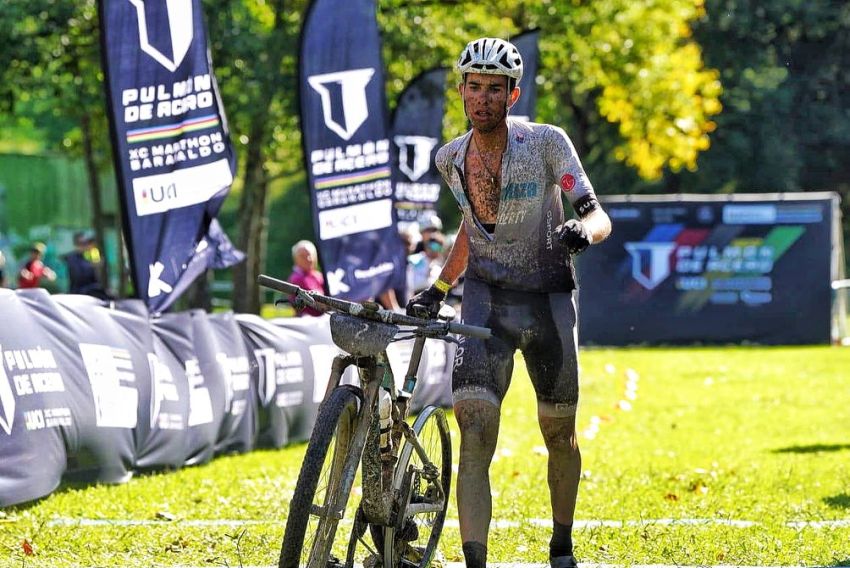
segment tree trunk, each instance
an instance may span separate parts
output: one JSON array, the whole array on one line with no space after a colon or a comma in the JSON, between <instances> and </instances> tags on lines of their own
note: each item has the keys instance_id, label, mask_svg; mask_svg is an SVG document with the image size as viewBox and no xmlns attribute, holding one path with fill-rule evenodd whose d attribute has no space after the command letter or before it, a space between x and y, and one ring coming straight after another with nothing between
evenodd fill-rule
<instances>
[{"instance_id":1,"label":"tree trunk","mask_svg":"<svg viewBox=\"0 0 850 568\"><path fill-rule=\"evenodd\" d=\"M267 225L266 212L267 190L268 184L263 171L263 154L261 145L257 143L249 146L246 162L245 179L238 215L238 223L239 229L238 246L246 255L246 261L237 265L233 268L233 307L236 312L260 314L260 299L257 278L264 266ZM263 119L257 119L253 125L252 140L262 139L266 129Z\"/></svg>"},{"instance_id":2,"label":"tree trunk","mask_svg":"<svg viewBox=\"0 0 850 568\"><path fill-rule=\"evenodd\" d=\"M80 118L84 155L84 159L89 180L89 192L92 209L92 217L91 224L94 229L97 246L102 255L102 260L98 265L98 276L104 289L108 289L109 282L108 275L108 268L105 253L105 240L104 235L105 227L101 195L101 186L93 150L90 115L84 111Z\"/></svg>"},{"instance_id":3,"label":"tree trunk","mask_svg":"<svg viewBox=\"0 0 850 568\"><path fill-rule=\"evenodd\" d=\"M268 187L269 183L264 167L265 151L272 125L268 121L270 107L281 86L280 63L285 50L286 35L283 0L279 0L274 4L275 22L268 41L268 47L267 84L263 90L265 96L252 119L245 171L245 179L237 220L239 227L238 247L246 254L246 261L233 268L233 307L236 312L260 314L260 288L256 280L265 263L266 240L268 223L266 216Z\"/></svg>"}]
</instances>

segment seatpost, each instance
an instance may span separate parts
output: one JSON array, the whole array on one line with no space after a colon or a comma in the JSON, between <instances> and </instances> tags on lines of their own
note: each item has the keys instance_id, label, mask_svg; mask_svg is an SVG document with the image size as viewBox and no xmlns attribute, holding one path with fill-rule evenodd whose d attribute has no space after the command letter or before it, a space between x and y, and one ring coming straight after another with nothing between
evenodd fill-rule
<instances>
[{"instance_id":1,"label":"seatpost","mask_svg":"<svg viewBox=\"0 0 850 568\"><path fill-rule=\"evenodd\" d=\"M408 368L400 395L401 397L408 398L412 396L416 383L418 370L426 339L425 336L419 335L415 339Z\"/></svg>"}]
</instances>

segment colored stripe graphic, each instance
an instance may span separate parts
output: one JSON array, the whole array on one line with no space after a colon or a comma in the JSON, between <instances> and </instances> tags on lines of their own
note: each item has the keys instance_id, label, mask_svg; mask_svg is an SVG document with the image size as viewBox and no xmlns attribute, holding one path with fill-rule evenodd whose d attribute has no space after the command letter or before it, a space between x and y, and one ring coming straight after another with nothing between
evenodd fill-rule
<instances>
[{"instance_id":1,"label":"colored stripe graphic","mask_svg":"<svg viewBox=\"0 0 850 568\"><path fill-rule=\"evenodd\" d=\"M220 123L218 116L214 115L209 115L185 120L177 123L153 127L136 129L127 131L127 139L128 143L140 142L165 138L175 137L184 133L191 132L216 126Z\"/></svg>"},{"instance_id":2,"label":"colored stripe graphic","mask_svg":"<svg viewBox=\"0 0 850 568\"><path fill-rule=\"evenodd\" d=\"M772 228L765 237L742 237L736 238L729 242L729 246L744 247L750 246L759 247L769 247L773 249L772 263L775 264L787 251L805 232L805 227L798 226L783 226ZM701 275L708 281L708 286L705 290L697 291L688 291L682 295L678 304L677 311L688 311L693 312L702 309L715 291L714 284L715 279L728 277L732 272L706 271ZM741 271L736 274L742 277L759 275L750 271Z\"/></svg>"},{"instance_id":3,"label":"colored stripe graphic","mask_svg":"<svg viewBox=\"0 0 850 568\"><path fill-rule=\"evenodd\" d=\"M390 168L387 166L369 170L362 171L355 174L349 174L318 179L315 182L315 189L324 189L376 180L390 177Z\"/></svg>"},{"instance_id":4,"label":"colored stripe graphic","mask_svg":"<svg viewBox=\"0 0 850 568\"><path fill-rule=\"evenodd\" d=\"M764 239L764 245L773 247L774 251L773 261L776 261L802 236L805 231L804 227L800 226L784 226L772 229Z\"/></svg>"}]
</instances>

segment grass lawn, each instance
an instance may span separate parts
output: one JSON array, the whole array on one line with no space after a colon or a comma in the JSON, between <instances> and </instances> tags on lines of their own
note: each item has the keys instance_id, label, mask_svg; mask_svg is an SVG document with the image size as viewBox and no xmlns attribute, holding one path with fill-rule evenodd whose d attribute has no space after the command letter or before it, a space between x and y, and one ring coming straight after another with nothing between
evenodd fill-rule
<instances>
[{"instance_id":1,"label":"grass lawn","mask_svg":"<svg viewBox=\"0 0 850 568\"><path fill-rule=\"evenodd\" d=\"M584 469L573 538L580 561L623 564L850 566L850 349L833 347L756 348L595 349L582 351L582 397L578 415ZM287 448L218 458L208 465L138 478L123 486L66 486L38 503L0 511L0 567L119 566L260 566L276 564L287 507L306 445ZM534 398L520 361L504 408L500 442L492 469L495 526L490 535L491 562L545 562L550 531L544 447L535 422ZM440 550L448 561L462 560L454 501Z\"/></svg>"}]
</instances>

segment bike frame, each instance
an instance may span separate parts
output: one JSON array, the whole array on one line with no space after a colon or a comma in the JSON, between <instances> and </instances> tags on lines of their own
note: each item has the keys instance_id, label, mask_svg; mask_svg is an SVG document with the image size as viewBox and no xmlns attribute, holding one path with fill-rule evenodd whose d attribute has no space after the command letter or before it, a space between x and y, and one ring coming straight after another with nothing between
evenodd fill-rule
<instances>
[{"instance_id":1,"label":"bike frame","mask_svg":"<svg viewBox=\"0 0 850 568\"><path fill-rule=\"evenodd\" d=\"M363 405L355 426L352 447L362 450L348 454L343 471L352 472L342 480L341 494L348 496L354 482L354 464L361 461L363 495L361 505L369 523L387 526L395 526L399 512L393 510L392 476L402 437L413 446L426 468L435 468L407 422L410 396L415 386L426 337L416 336L403 389L398 393L386 349L376 355L361 357L350 355L340 355L335 357L325 395L325 401L334 389L340 387L345 370L351 366L357 366L363 397ZM378 401L382 390L388 392L392 400L391 423L392 454L384 454L380 451ZM422 504L416 507L417 512L425 512L434 509L434 505ZM348 502L335 505L341 517ZM438 480L434 480L441 495L446 495Z\"/></svg>"}]
</instances>

